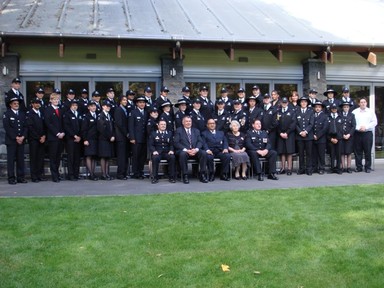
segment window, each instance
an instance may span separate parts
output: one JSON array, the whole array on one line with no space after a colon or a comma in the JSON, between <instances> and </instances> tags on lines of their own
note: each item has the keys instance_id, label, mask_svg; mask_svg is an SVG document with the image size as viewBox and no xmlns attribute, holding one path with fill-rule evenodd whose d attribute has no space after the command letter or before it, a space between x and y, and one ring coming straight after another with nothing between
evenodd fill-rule
<instances>
[{"instance_id":1,"label":"window","mask_svg":"<svg viewBox=\"0 0 384 288\"><path fill-rule=\"evenodd\" d=\"M88 90L89 93L89 85L88 81L62 81L61 84L61 91L62 95L61 97L63 101L64 99L65 101L67 92L69 89L73 89L77 98L79 98L81 96L81 92L84 88Z\"/></svg>"},{"instance_id":2,"label":"window","mask_svg":"<svg viewBox=\"0 0 384 288\"><path fill-rule=\"evenodd\" d=\"M211 86L209 82L188 82L187 81L186 86L190 87L191 91L191 97L193 98L198 96L199 94L199 90L201 86L205 86L209 89L207 90L210 91L210 86ZM208 95L208 98L212 99L211 95Z\"/></svg>"},{"instance_id":3,"label":"window","mask_svg":"<svg viewBox=\"0 0 384 288\"><path fill-rule=\"evenodd\" d=\"M237 92L240 87L240 84L236 83L216 83L216 99L221 97L221 93L220 92L222 88L226 88L228 92L228 97L232 99L236 99L237 97Z\"/></svg>"},{"instance_id":4,"label":"window","mask_svg":"<svg viewBox=\"0 0 384 288\"><path fill-rule=\"evenodd\" d=\"M280 99L283 97L287 97L289 100L289 98L292 94L292 91L298 91L298 85L296 84L275 84L275 91L276 89L279 93Z\"/></svg>"}]
</instances>

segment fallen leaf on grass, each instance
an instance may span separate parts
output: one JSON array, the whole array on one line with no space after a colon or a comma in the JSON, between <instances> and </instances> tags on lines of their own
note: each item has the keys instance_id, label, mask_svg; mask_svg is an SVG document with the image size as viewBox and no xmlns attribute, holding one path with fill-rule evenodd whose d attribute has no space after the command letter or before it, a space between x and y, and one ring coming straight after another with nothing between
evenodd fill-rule
<instances>
[{"instance_id":1,"label":"fallen leaf on grass","mask_svg":"<svg viewBox=\"0 0 384 288\"><path fill-rule=\"evenodd\" d=\"M256 275L260 275L262 273L259 271L254 271L253 273Z\"/></svg>"},{"instance_id":2,"label":"fallen leaf on grass","mask_svg":"<svg viewBox=\"0 0 384 288\"><path fill-rule=\"evenodd\" d=\"M221 264L221 268L223 272L229 272L230 271L230 267L229 266L225 264Z\"/></svg>"},{"instance_id":3,"label":"fallen leaf on grass","mask_svg":"<svg viewBox=\"0 0 384 288\"><path fill-rule=\"evenodd\" d=\"M164 276L164 274L160 274L159 276L158 274L158 278L162 278L160 277Z\"/></svg>"}]
</instances>

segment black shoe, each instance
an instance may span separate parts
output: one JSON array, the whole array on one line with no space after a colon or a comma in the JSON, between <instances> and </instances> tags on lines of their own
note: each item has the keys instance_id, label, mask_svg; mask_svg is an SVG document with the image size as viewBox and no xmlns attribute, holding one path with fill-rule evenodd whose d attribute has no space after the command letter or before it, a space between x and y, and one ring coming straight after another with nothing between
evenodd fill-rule
<instances>
[{"instance_id":1,"label":"black shoe","mask_svg":"<svg viewBox=\"0 0 384 288\"><path fill-rule=\"evenodd\" d=\"M239 176L235 176L234 179L236 180L240 180L242 178Z\"/></svg>"},{"instance_id":2,"label":"black shoe","mask_svg":"<svg viewBox=\"0 0 384 288\"><path fill-rule=\"evenodd\" d=\"M273 180L278 180L278 177L273 173L268 175L268 179Z\"/></svg>"},{"instance_id":3,"label":"black shoe","mask_svg":"<svg viewBox=\"0 0 384 288\"><path fill-rule=\"evenodd\" d=\"M337 173L338 175L342 175L343 172L342 169L338 170Z\"/></svg>"},{"instance_id":4,"label":"black shoe","mask_svg":"<svg viewBox=\"0 0 384 288\"><path fill-rule=\"evenodd\" d=\"M39 177L38 179L37 177L37 180L43 182L43 181L47 181L47 179L43 177Z\"/></svg>"},{"instance_id":5,"label":"black shoe","mask_svg":"<svg viewBox=\"0 0 384 288\"><path fill-rule=\"evenodd\" d=\"M209 173L208 181L211 182L213 182L215 180L215 176L214 173Z\"/></svg>"},{"instance_id":6,"label":"black shoe","mask_svg":"<svg viewBox=\"0 0 384 288\"><path fill-rule=\"evenodd\" d=\"M60 182L60 179L58 178L56 178L52 180L53 182L58 183Z\"/></svg>"},{"instance_id":7,"label":"black shoe","mask_svg":"<svg viewBox=\"0 0 384 288\"><path fill-rule=\"evenodd\" d=\"M29 182L23 178L21 178L17 180L17 183L21 183L24 184Z\"/></svg>"},{"instance_id":8,"label":"black shoe","mask_svg":"<svg viewBox=\"0 0 384 288\"><path fill-rule=\"evenodd\" d=\"M243 180L247 180L249 178L246 176L242 176L241 179Z\"/></svg>"},{"instance_id":9,"label":"black shoe","mask_svg":"<svg viewBox=\"0 0 384 288\"><path fill-rule=\"evenodd\" d=\"M355 172L362 172L364 170L361 168L357 168L356 167Z\"/></svg>"},{"instance_id":10,"label":"black shoe","mask_svg":"<svg viewBox=\"0 0 384 288\"><path fill-rule=\"evenodd\" d=\"M173 178L169 178L169 182L172 183L176 183L176 180Z\"/></svg>"},{"instance_id":11,"label":"black shoe","mask_svg":"<svg viewBox=\"0 0 384 288\"><path fill-rule=\"evenodd\" d=\"M319 169L318 174L323 175L325 173L324 170L320 170Z\"/></svg>"},{"instance_id":12,"label":"black shoe","mask_svg":"<svg viewBox=\"0 0 384 288\"><path fill-rule=\"evenodd\" d=\"M366 168L368 169L365 169L366 174L367 173L371 173L371 169L370 168Z\"/></svg>"},{"instance_id":13,"label":"black shoe","mask_svg":"<svg viewBox=\"0 0 384 288\"><path fill-rule=\"evenodd\" d=\"M8 180L8 183L11 185L15 185L18 183L14 180Z\"/></svg>"},{"instance_id":14,"label":"black shoe","mask_svg":"<svg viewBox=\"0 0 384 288\"><path fill-rule=\"evenodd\" d=\"M302 170L299 170L297 173L297 175L302 175L306 173Z\"/></svg>"},{"instance_id":15,"label":"black shoe","mask_svg":"<svg viewBox=\"0 0 384 288\"><path fill-rule=\"evenodd\" d=\"M200 182L204 183L208 183L209 181L204 173L203 172L200 176Z\"/></svg>"},{"instance_id":16,"label":"black shoe","mask_svg":"<svg viewBox=\"0 0 384 288\"><path fill-rule=\"evenodd\" d=\"M223 174L220 178L220 180L225 181L230 181L229 177L225 174Z\"/></svg>"},{"instance_id":17,"label":"black shoe","mask_svg":"<svg viewBox=\"0 0 384 288\"><path fill-rule=\"evenodd\" d=\"M41 182L37 179L32 179L31 182L36 183Z\"/></svg>"},{"instance_id":18,"label":"black shoe","mask_svg":"<svg viewBox=\"0 0 384 288\"><path fill-rule=\"evenodd\" d=\"M285 174L286 173L285 169L281 169L279 172L279 174Z\"/></svg>"},{"instance_id":19,"label":"black shoe","mask_svg":"<svg viewBox=\"0 0 384 288\"><path fill-rule=\"evenodd\" d=\"M89 178L89 180L96 181L100 180L99 179L99 178L93 175L90 175Z\"/></svg>"},{"instance_id":20,"label":"black shoe","mask_svg":"<svg viewBox=\"0 0 384 288\"><path fill-rule=\"evenodd\" d=\"M258 177L258 181L264 181L264 175L263 174L259 174Z\"/></svg>"},{"instance_id":21,"label":"black shoe","mask_svg":"<svg viewBox=\"0 0 384 288\"><path fill-rule=\"evenodd\" d=\"M154 184L158 183L158 179L157 178L153 178L151 181L152 184Z\"/></svg>"},{"instance_id":22,"label":"black shoe","mask_svg":"<svg viewBox=\"0 0 384 288\"><path fill-rule=\"evenodd\" d=\"M71 181L77 181L79 180L75 177L68 177L68 180Z\"/></svg>"},{"instance_id":23,"label":"black shoe","mask_svg":"<svg viewBox=\"0 0 384 288\"><path fill-rule=\"evenodd\" d=\"M292 175L292 171L291 170L287 170L287 176L291 176Z\"/></svg>"},{"instance_id":24,"label":"black shoe","mask_svg":"<svg viewBox=\"0 0 384 288\"><path fill-rule=\"evenodd\" d=\"M102 176L101 175L100 180L110 181L114 179L108 175L104 176Z\"/></svg>"},{"instance_id":25,"label":"black shoe","mask_svg":"<svg viewBox=\"0 0 384 288\"><path fill-rule=\"evenodd\" d=\"M347 168L346 171L347 173L351 174L352 172L351 168Z\"/></svg>"},{"instance_id":26,"label":"black shoe","mask_svg":"<svg viewBox=\"0 0 384 288\"><path fill-rule=\"evenodd\" d=\"M184 175L183 178L183 183L185 184L189 184L189 180L188 175Z\"/></svg>"},{"instance_id":27,"label":"black shoe","mask_svg":"<svg viewBox=\"0 0 384 288\"><path fill-rule=\"evenodd\" d=\"M126 180L129 178L126 176L117 176L116 179L121 180Z\"/></svg>"}]
</instances>

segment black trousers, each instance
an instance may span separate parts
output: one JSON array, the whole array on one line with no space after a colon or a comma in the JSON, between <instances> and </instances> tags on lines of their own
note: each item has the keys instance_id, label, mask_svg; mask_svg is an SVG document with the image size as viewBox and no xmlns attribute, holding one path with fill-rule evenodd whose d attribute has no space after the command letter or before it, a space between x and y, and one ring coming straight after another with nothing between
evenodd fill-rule
<instances>
[{"instance_id":1,"label":"black trousers","mask_svg":"<svg viewBox=\"0 0 384 288\"><path fill-rule=\"evenodd\" d=\"M68 168L68 175L69 179L74 178L78 178L79 176L80 161L81 151L81 144L77 143L72 140L67 140L66 146L67 158L68 164L67 162Z\"/></svg>"},{"instance_id":2,"label":"black trousers","mask_svg":"<svg viewBox=\"0 0 384 288\"><path fill-rule=\"evenodd\" d=\"M48 144L49 150L50 170L52 178L55 181L59 179L59 169L60 165L61 155L63 151L63 142L62 140L59 140L55 141L49 141Z\"/></svg>"},{"instance_id":3,"label":"black trousers","mask_svg":"<svg viewBox=\"0 0 384 288\"><path fill-rule=\"evenodd\" d=\"M116 142L116 146L117 164L117 177L125 177L127 176L128 162L128 149L127 140L124 140Z\"/></svg>"},{"instance_id":4,"label":"black trousers","mask_svg":"<svg viewBox=\"0 0 384 288\"><path fill-rule=\"evenodd\" d=\"M17 180L24 179L25 175L24 153L24 144L19 145L21 144L14 143L16 144L10 144L6 145L7 147L7 165L8 181L15 181L17 176ZM16 164L16 178L15 175L15 162Z\"/></svg>"},{"instance_id":5,"label":"black trousers","mask_svg":"<svg viewBox=\"0 0 384 288\"><path fill-rule=\"evenodd\" d=\"M308 140L302 141L304 140L299 140L297 141L299 153L299 171L304 173L305 169L307 173L312 172L312 152L313 142L312 140Z\"/></svg>"},{"instance_id":6,"label":"black trousers","mask_svg":"<svg viewBox=\"0 0 384 288\"><path fill-rule=\"evenodd\" d=\"M31 139L29 139L29 143L30 163L30 169L31 179L36 181L39 177L40 179L44 173L44 165L45 149L45 145L44 143L40 143L39 140Z\"/></svg>"},{"instance_id":7,"label":"black trousers","mask_svg":"<svg viewBox=\"0 0 384 288\"><path fill-rule=\"evenodd\" d=\"M326 147L326 143L316 143L316 141L313 141L312 153L313 171L317 172L320 171L324 171L325 169L325 163Z\"/></svg>"},{"instance_id":8,"label":"black trousers","mask_svg":"<svg viewBox=\"0 0 384 288\"><path fill-rule=\"evenodd\" d=\"M219 158L221 162L221 175L226 174L228 175L230 171L229 172L231 156L229 153L224 153L217 151L213 151L213 155L207 154L207 163L208 171L210 174L215 172L214 158Z\"/></svg>"},{"instance_id":9,"label":"black trousers","mask_svg":"<svg viewBox=\"0 0 384 288\"><path fill-rule=\"evenodd\" d=\"M268 174L272 174L276 173L276 168L277 152L274 150L269 150L267 155L263 157L259 155L256 151L257 150L249 150L248 152L249 158L250 156L251 163L256 174L260 174L263 173L262 168L261 161L260 163L260 158L266 158L268 161Z\"/></svg>"},{"instance_id":10,"label":"black trousers","mask_svg":"<svg viewBox=\"0 0 384 288\"><path fill-rule=\"evenodd\" d=\"M143 175L143 173L145 162L147 158L146 156L147 154L147 144L145 143L134 143L136 144L132 144L132 167L133 173L135 177L139 177Z\"/></svg>"},{"instance_id":11,"label":"black trousers","mask_svg":"<svg viewBox=\"0 0 384 288\"><path fill-rule=\"evenodd\" d=\"M163 152L157 155L152 155L152 173L154 178L158 178L159 164L161 160L167 160L168 164L168 177L174 179L175 177L175 167L176 159L174 154L168 154L167 152Z\"/></svg>"},{"instance_id":12,"label":"black trousers","mask_svg":"<svg viewBox=\"0 0 384 288\"><path fill-rule=\"evenodd\" d=\"M364 168L367 169L371 169L372 165L371 151L373 143L373 135L372 131L362 132L355 131L354 136L354 148L355 158L356 168L358 169L362 169L363 167L362 161L363 159L363 153L364 155L365 163Z\"/></svg>"},{"instance_id":13,"label":"black trousers","mask_svg":"<svg viewBox=\"0 0 384 288\"><path fill-rule=\"evenodd\" d=\"M329 143L330 156L331 166L331 170L337 172L341 170L341 149L342 141L340 140L339 139L338 143L334 144L333 143Z\"/></svg>"},{"instance_id":14,"label":"black trousers","mask_svg":"<svg viewBox=\"0 0 384 288\"><path fill-rule=\"evenodd\" d=\"M195 159L197 158L199 162L199 168L200 173L206 173L207 169L206 164L207 166L207 156L206 151L202 150L199 150L197 154L195 156L191 157L184 151L180 151L178 154L179 163L181 170L182 174L184 175L188 174L188 159Z\"/></svg>"}]
</instances>

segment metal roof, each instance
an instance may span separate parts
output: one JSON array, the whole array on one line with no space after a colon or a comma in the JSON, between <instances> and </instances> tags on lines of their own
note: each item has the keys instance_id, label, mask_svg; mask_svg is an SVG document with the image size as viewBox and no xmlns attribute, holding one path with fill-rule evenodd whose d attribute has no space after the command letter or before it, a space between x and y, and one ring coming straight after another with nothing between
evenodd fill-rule
<instances>
[{"instance_id":1,"label":"metal roof","mask_svg":"<svg viewBox=\"0 0 384 288\"><path fill-rule=\"evenodd\" d=\"M0 33L2 37L13 36L50 36L65 37L158 40L172 40L206 42L291 44L338 45L374 47L384 47L384 37L380 30L384 25L384 0L324 0L320 1L306 0L159 0L3 0L0 6Z\"/></svg>"}]
</instances>

